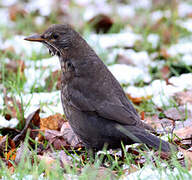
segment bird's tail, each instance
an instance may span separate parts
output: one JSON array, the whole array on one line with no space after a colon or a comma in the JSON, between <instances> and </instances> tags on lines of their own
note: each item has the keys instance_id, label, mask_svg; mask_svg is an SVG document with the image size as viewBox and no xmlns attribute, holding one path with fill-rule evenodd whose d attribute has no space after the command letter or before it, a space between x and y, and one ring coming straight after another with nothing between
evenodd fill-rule
<instances>
[{"instance_id":1,"label":"bird's tail","mask_svg":"<svg viewBox=\"0 0 192 180\"><path fill-rule=\"evenodd\" d=\"M139 127L133 126L123 126L125 127L119 126L118 129L128 136L133 142L138 143L144 143L149 146L155 148L157 150L163 151L164 152L168 152L175 151L176 149L174 146L163 140L151 134L144 129Z\"/></svg>"}]
</instances>

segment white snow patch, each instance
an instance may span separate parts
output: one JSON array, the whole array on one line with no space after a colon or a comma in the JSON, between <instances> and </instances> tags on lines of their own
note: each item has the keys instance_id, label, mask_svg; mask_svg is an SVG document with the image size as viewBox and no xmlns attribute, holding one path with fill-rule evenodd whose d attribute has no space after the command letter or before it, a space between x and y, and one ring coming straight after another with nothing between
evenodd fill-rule
<instances>
[{"instance_id":1,"label":"white snow patch","mask_svg":"<svg viewBox=\"0 0 192 180\"><path fill-rule=\"evenodd\" d=\"M45 79L52 74L50 73L60 69L60 64L58 58L59 57L53 56L53 57L40 60L34 61L26 61L25 65L27 66L24 71L26 77L31 77L29 78L27 78L26 82L24 86L25 92L30 92L30 90L32 86L36 87L41 86L45 86Z\"/></svg>"},{"instance_id":2,"label":"white snow patch","mask_svg":"<svg viewBox=\"0 0 192 180\"><path fill-rule=\"evenodd\" d=\"M153 49L154 48L157 48L160 38L159 35L155 34L149 34L147 38L147 41L152 44Z\"/></svg>"},{"instance_id":3,"label":"white snow patch","mask_svg":"<svg viewBox=\"0 0 192 180\"><path fill-rule=\"evenodd\" d=\"M141 9L139 8L144 9L150 9L152 5L152 1L150 0L141 0L143 1L139 0L132 0L130 1L131 3L130 2L131 6L135 8L136 9Z\"/></svg>"},{"instance_id":4,"label":"white snow patch","mask_svg":"<svg viewBox=\"0 0 192 180\"><path fill-rule=\"evenodd\" d=\"M24 40L24 38L26 37L17 35L10 39L8 39L2 44L0 44L0 48L3 49L5 49L9 47L14 47L14 49L17 54L21 54L21 53L25 54L29 56L31 56L33 52L40 53L46 52L42 50L46 50L45 49L41 47L44 46L40 43L34 43L32 46L31 43Z\"/></svg>"},{"instance_id":5,"label":"white snow patch","mask_svg":"<svg viewBox=\"0 0 192 180\"><path fill-rule=\"evenodd\" d=\"M1 5L6 6L11 6L17 3L19 1L17 0L1 0Z\"/></svg>"},{"instance_id":6,"label":"white snow patch","mask_svg":"<svg viewBox=\"0 0 192 180\"><path fill-rule=\"evenodd\" d=\"M176 22L182 27L186 29L190 32L192 32L192 19L187 19L189 20L181 21Z\"/></svg>"},{"instance_id":7,"label":"white snow patch","mask_svg":"<svg viewBox=\"0 0 192 180\"><path fill-rule=\"evenodd\" d=\"M192 66L192 54L185 54L182 58L181 60L187 65L190 66Z\"/></svg>"},{"instance_id":8,"label":"white snow patch","mask_svg":"<svg viewBox=\"0 0 192 180\"><path fill-rule=\"evenodd\" d=\"M191 53L192 55L192 42L180 42L177 44L173 45L168 49L168 53L172 56L174 56L178 54L187 54Z\"/></svg>"},{"instance_id":9,"label":"white snow patch","mask_svg":"<svg viewBox=\"0 0 192 180\"><path fill-rule=\"evenodd\" d=\"M4 18L1 18L0 25L4 25L8 26L13 25L13 21L12 23L9 18L9 13L8 9L3 8L5 9L1 8L0 13L0 17L2 17Z\"/></svg>"},{"instance_id":10,"label":"white snow patch","mask_svg":"<svg viewBox=\"0 0 192 180\"><path fill-rule=\"evenodd\" d=\"M141 80L146 81L144 82L149 82L151 79L150 75L142 70L136 67L134 67L122 64L113 64L115 65L108 66L108 67L111 72L120 83L125 84L133 84L138 81Z\"/></svg>"},{"instance_id":11,"label":"white snow patch","mask_svg":"<svg viewBox=\"0 0 192 180\"><path fill-rule=\"evenodd\" d=\"M184 17L187 16L187 15L192 13L192 5L189 4L184 2L180 2L178 5L178 14L180 17Z\"/></svg>"},{"instance_id":12,"label":"white snow patch","mask_svg":"<svg viewBox=\"0 0 192 180\"><path fill-rule=\"evenodd\" d=\"M192 73L185 73L187 74L183 74L178 77L171 77L169 80L169 82L175 86L176 87L181 87L183 89L191 89L192 87Z\"/></svg>"},{"instance_id":13,"label":"white snow patch","mask_svg":"<svg viewBox=\"0 0 192 180\"><path fill-rule=\"evenodd\" d=\"M88 8L86 8L83 14L83 17L85 21L87 21L91 19L97 15L101 14L110 15L112 11L112 7L105 3L99 3L95 5L94 4L90 4ZM96 0L95 2L97 2Z\"/></svg>"},{"instance_id":14,"label":"white snow patch","mask_svg":"<svg viewBox=\"0 0 192 180\"><path fill-rule=\"evenodd\" d=\"M171 85L167 85L165 81L163 80L154 80L149 86L139 87L131 86L127 87L125 91L128 93L133 97L141 97L152 96L152 100L156 106L160 107L164 105L169 105L170 103L170 97L174 95L177 92L179 92L183 90L185 88L181 87L176 87Z\"/></svg>"},{"instance_id":15,"label":"white snow patch","mask_svg":"<svg viewBox=\"0 0 192 180\"><path fill-rule=\"evenodd\" d=\"M154 180L161 180L159 179L167 180L171 178L172 179L179 177L182 177L184 179L189 180L191 179L192 171L191 169L189 172L189 174L184 172L182 172L176 168L170 171L168 168L164 168L164 171L159 171L155 168L152 167L152 165L148 165L135 172L125 176L125 177L120 178L120 180L138 180L136 179L147 180L151 179Z\"/></svg>"},{"instance_id":16,"label":"white snow patch","mask_svg":"<svg viewBox=\"0 0 192 180\"><path fill-rule=\"evenodd\" d=\"M108 48L116 46L127 47L133 47L135 42L142 39L141 35L136 34L132 32L123 32L125 33L111 34L106 34L108 35L100 34L102 35L93 34L88 37L88 41L89 41L95 44L100 44L98 45L102 48Z\"/></svg>"},{"instance_id":17,"label":"white snow patch","mask_svg":"<svg viewBox=\"0 0 192 180\"><path fill-rule=\"evenodd\" d=\"M21 97L22 99L23 103L24 101L25 117L26 117L40 107L41 104L43 104L43 110L41 114L45 117L49 115L55 114L55 112L62 113L63 113L63 111L60 98L60 91L55 91L53 92L46 92L36 93L22 94L20 98L20 96L16 95L16 99L20 100Z\"/></svg>"},{"instance_id":18,"label":"white snow patch","mask_svg":"<svg viewBox=\"0 0 192 180\"><path fill-rule=\"evenodd\" d=\"M143 51L137 52L131 49L126 50L122 49L119 49L118 54L123 56L128 59L130 60L128 61L132 62L130 63L138 67L142 67L140 68L147 67L149 64L150 66L151 61L150 59L147 51Z\"/></svg>"},{"instance_id":19,"label":"white snow patch","mask_svg":"<svg viewBox=\"0 0 192 180\"><path fill-rule=\"evenodd\" d=\"M135 10L132 6L128 5L122 5L118 4L120 5L116 6L117 14L123 18L124 19L127 17L134 17L135 15Z\"/></svg>"},{"instance_id":20,"label":"white snow patch","mask_svg":"<svg viewBox=\"0 0 192 180\"><path fill-rule=\"evenodd\" d=\"M40 14L43 16L47 16L51 13L54 3L53 5L54 1L50 0L40 0L42 1L37 0L33 0L26 4L25 9L26 11L31 12L38 10L39 10Z\"/></svg>"},{"instance_id":21,"label":"white snow patch","mask_svg":"<svg viewBox=\"0 0 192 180\"><path fill-rule=\"evenodd\" d=\"M0 116L0 129L3 128L14 128L18 125L19 121L15 118L13 118L10 120L9 121L7 120L2 116Z\"/></svg>"},{"instance_id":22,"label":"white snow patch","mask_svg":"<svg viewBox=\"0 0 192 180\"><path fill-rule=\"evenodd\" d=\"M35 23L38 25L43 25L45 22L45 18L42 16L37 16L35 19Z\"/></svg>"},{"instance_id":23,"label":"white snow patch","mask_svg":"<svg viewBox=\"0 0 192 180\"><path fill-rule=\"evenodd\" d=\"M156 11L152 12L150 16L151 16L152 21L155 22L162 18L164 16L163 11L157 10L159 11Z\"/></svg>"}]
</instances>

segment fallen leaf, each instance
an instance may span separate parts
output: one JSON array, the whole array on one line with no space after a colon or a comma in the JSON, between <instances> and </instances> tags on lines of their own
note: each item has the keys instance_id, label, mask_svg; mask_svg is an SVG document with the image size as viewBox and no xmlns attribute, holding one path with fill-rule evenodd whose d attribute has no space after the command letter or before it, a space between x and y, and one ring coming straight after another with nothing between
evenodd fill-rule
<instances>
[{"instance_id":1,"label":"fallen leaf","mask_svg":"<svg viewBox=\"0 0 192 180\"><path fill-rule=\"evenodd\" d=\"M168 118L175 121L181 120L185 119L186 115L185 116L186 112L186 109L185 109L181 107L177 108L171 108L163 112L167 118Z\"/></svg>"},{"instance_id":2,"label":"fallen leaf","mask_svg":"<svg viewBox=\"0 0 192 180\"><path fill-rule=\"evenodd\" d=\"M17 73L19 71L22 73L24 73L25 66L24 61L20 60L15 61L17 60L11 60L10 62L5 65L6 69L9 73L13 73L11 72Z\"/></svg>"},{"instance_id":3,"label":"fallen leaf","mask_svg":"<svg viewBox=\"0 0 192 180\"><path fill-rule=\"evenodd\" d=\"M15 145L14 141L10 138L9 139L8 135L4 136L0 136L0 153L6 153L6 151L10 151L11 149L15 149Z\"/></svg>"},{"instance_id":4,"label":"fallen leaf","mask_svg":"<svg viewBox=\"0 0 192 180\"><path fill-rule=\"evenodd\" d=\"M174 126L174 122L171 120L166 118L160 119L159 119L158 115L154 115L154 116L151 117L151 116L146 117L144 120L145 123L148 124L159 133L166 132L171 132L173 130Z\"/></svg>"},{"instance_id":5,"label":"fallen leaf","mask_svg":"<svg viewBox=\"0 0 192 180\"><path fill-rule=\"evenodd\" d=\"M8 162L8 167L14 166L13 165L12 161L14 161L16 156L16 149L11 149L8 153L4 154L6 155L6 158ZM11 161L10 162L10 160L11 160Z\"/></svg>"},{"instance_id":6,"label":"fallen leaf","mask_svg":"<svg viewBox=\"0 0 192 180\"><path fill-rule=\"evenodd\" d=\"M65 148L68 149L72 148L77 149L82 147L82 143L81 142L71 128L68 122L65 122L62 126L62 127L60 131L50 130L45 130L45 139L48 140L50 146L51 144L57 149L61 149Z\"/></svg>"},{"instance_id":7,"label":"fallen leaf","mask_svg":"<svg viewBox=\"0 0 192 180\"><path fill-rule=\"evenodd\" d=\"M123 170L123 174L120 179L122 178L122 179L126 176L139 170L139 169L136 165L132 164L131 164L128 166L130 167Z\"/></svg>"},{"instance_id":8,"label":"fallen leaf","mask_svg":"<svg viewBox=\"0 0 192 180\"><path fill-rule=\"evenodd\" d=\"M133 97L129 94L128 93L126 94L129 99L135 104L139 104L143 102L144 101L151 99L151 96L141 97Z\"/></svg>"},{"instance_id":9,"label":"fallen leaf","mask_svg":"<svg viewBox=\"0 0 192 180\"><path fill-rule=\"evenodd\" d=\"M190 139L192 140L192 126L188 126L190 127L186 127L176 130L175 130L172 132L176 134L176 136L178 136L181 140Z\"/></svg>"},{"instance_id":10,"label":"fallen leaf","mask_svg":"<svg viewBox=\"0 0 192 180\"><path fill-rule=\"evenodd\" d=\"M161 75L161 76L167 83L168 85L168 81L170 74L170 70L169 66L164 66L160 69Z\"/></svg>"},{"instance_id":11,"label":"fallen leaf","mask_svg":"<svg viewBox=\"0 0 192 180\"><path fill-rule=\"evenodd\" d=\"M66 120L60 113L56 113L55 115L52 115L46 118L41 118L40 121L40 128L41 132L45 132L45 130L58 130L58 131L60 130L62 125ZM43 140L43 137L40 133L39 135L39 139L40 141Z\"/></svg>"},{"instance_id":12,"label":"fallen leaf","mask_svg":"<svg viewBox=\"0 0 192 180\"><path fill-rule=\"evenodd\" d=\"M94 17L91 20L90 19L88 23L91 24L91 25L95 30L97 33L101 33L101 32L105 33L109 31L113 24L113 20L111 18L104 14L100 14Z\"/></svg>"},{"instance_id":13,"label":"fallen leaf","mask_svg":"<svg viewBox=\"0 0 192 180\"><path fill-rule=\"evenodd\" d=\"M15 159L15 163L18 164L20 163L24 155L25 155L29 158L30 158L32 154L30 150L29 150L27 145L26 144L22 142L19 148L17 149Z\"/></svg>"},{"instance_id":14,"label":"fallen leaf","mask_svg":"<svg viewBox=\"0 0 192 180\"><path fill-rule=\"evenodd\" d=\"M27 14L26 12L21 6L17 5L14 5L10 7L9 10L9 16L12 21L16 21L16 19L18 16L23 17Z\"/></svg>"},{"instance_id":15,"label":"fallen leaf","mask_svg":"<svg viewBox=\"0 0 192 180\"><path fill-rule=\"evenodd\" d=\"M39 117L40 109L38 109L32 113L27 117L24 128L23 129L18 135L13 138L13 139L15 143L16 144L17 144L23 140L24 140L26 134L28 129L34 118L41 118Z\"/></svg>"},{"instance_id":16,"label":"fallen leaf","mask_svg":"<svg viewBox=\"0 0 192 180\"><path fill-rule=\"evenodd\" d=\"M134 65L132 60L127 57L127 56L120 54L117 55L117 61L116 59L117 63L121 64Z\"/></svg>"},{"instance_id":17,"label":"fallen leaf","mask_svg":"<svg viewBox=\"0 0 192 180\"><path fill-rule=\"evenodd\" d=\"M170 56L168 53L166 48L161 48L160 50L160 54L164 59L168 59ZM163 66L167 68L168 67L168 68L167 70L166 68L166 73L168 69L169 70L169 67L168 66Z\"/></svg>"},{"instance_id":18,"label":"fallen leaf","mask_svg":"<svg viewBox=\"0 0 192 180\"><path fill-rule=\"evenodd\" d=\"M181 105L184 105L188 103L192 104L192 90L189 90L187 91L175 93L174 98L175 96L176 101Z\"/></svg>"}]
</instances>

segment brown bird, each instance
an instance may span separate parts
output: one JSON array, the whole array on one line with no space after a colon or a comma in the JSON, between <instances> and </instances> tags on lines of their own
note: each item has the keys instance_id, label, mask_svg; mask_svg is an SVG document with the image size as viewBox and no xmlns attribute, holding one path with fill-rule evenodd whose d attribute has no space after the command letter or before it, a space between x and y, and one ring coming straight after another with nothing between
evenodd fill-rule
<instances>
[{"instance_id":1,"label":"brown bird","mask_svg":"<svg viewBox=\"0 0 192 180\"><path fill-rule=\"evenodd\" d=\"M36 34L25 38L25 40L39 42L43 43L48 48L51 55L57 55L60 61L62 74L61 75L61 99L64 111L65 114L73 130L82 141L88 149L99 150L103 148L106 143L109 148L121 148L121 141L126 145L136 143L144 143L149 146L167 152L171 150L171 145L148 132L147 130L151 130L152 128L141 121L139 116L134 108L126 96L121 86L94 51L81 36L81 35L74 30L68 25L53 25L40 35Z\"/></svg>"}]
</instances>

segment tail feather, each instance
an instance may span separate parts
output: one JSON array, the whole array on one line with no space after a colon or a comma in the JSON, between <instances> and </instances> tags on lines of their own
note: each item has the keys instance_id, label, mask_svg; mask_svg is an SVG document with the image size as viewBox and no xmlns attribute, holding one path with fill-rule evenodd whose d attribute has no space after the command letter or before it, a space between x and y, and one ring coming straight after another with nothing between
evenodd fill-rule
<instances>
[{"instance_id":1,"label":"tail feather","mask_svg":"<svg viewBox=\"0 0 192 180\"><path fill-rule=\"evenodd\" d=\"M163 140L162 140L154 135L153 135L148 132L143 128L138 127L134 126L128 126L124 127L120 126L117 128L120 130L130 138L133 142L138 143L144 143L149 146L161 151L166 152L172 152L170 151L177 149L174 146Z\"/></svg>"}]
</instances>

